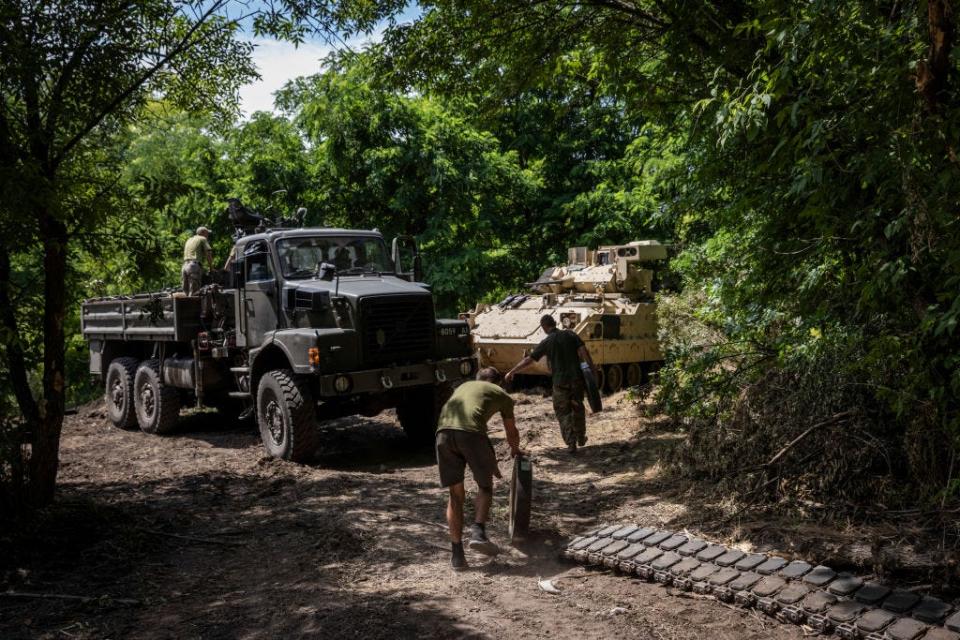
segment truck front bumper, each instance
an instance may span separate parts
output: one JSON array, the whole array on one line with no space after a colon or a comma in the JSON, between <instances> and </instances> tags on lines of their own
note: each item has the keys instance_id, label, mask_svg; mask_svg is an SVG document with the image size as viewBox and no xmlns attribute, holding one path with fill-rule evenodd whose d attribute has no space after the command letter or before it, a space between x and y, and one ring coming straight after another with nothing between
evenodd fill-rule
<instances>
[{"instance_id":1,"label":"truck front bumper","mask_svg":"<svg viewBox=\"0 0 960 640\"><path fill-rule=\"evenodd\" d=\"M409 365L321 375L318 386L321 398L342 397L366 393L383 393L391 390L418 386L433 385L472 379L478 369L476 359L472 357L463 357Z\"/></svg>"}]
</instances>

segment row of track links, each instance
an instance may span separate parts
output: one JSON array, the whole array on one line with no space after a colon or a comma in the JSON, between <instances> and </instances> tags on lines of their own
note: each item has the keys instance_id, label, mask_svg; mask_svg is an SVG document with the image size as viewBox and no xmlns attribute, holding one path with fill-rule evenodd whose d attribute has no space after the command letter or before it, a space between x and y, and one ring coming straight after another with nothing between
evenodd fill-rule
<instances>
[{"instance_id":1,"label":"row of track links","mask_svg":"<svg viewBox=\"0 0 960 640\"><path fill-rule=\"evenodd\" d=\"M837 573L828 567L761 554L749 554L717 544L656 528L618 524L596 529L574 538L562 552L565 558L587 565L600 566L668 586L714 596L719 600L757 609L784 622L807 626L822 634L833 634L847 640L960 640L960 612L941 600L871 582L866 582L848 573Z\"/></svg>"}]
</instances>

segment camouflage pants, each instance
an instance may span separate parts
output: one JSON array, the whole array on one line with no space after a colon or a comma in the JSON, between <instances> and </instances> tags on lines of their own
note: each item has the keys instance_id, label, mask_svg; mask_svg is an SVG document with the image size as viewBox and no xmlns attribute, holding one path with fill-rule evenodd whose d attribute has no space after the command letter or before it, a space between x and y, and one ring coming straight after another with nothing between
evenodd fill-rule
<instances>
[{"instance_id":1,"label":"camouflage pants","mask_svg":"<svg viewBox=\"0 0 960 640\"><path fill-rule=\"evenodd\" d=\"M586 434L584 398L584 384L580 379L570 383L558 383L553 385L553 406L560 425L561 433L564 441L567 445L582 444Z\"/></svg>"},{"instance_id":2,"label":"camouflage pants","mask_svg":"<svg viewBox=\"0 0 960 640\"><path fill-rule=\"evenodd\" d=\"M184 262L181 273L182 279L182 289L187 296L193 296L198 295L202 280L202 267L198 262L192 260Z\"/></svg>"}]
</instances>

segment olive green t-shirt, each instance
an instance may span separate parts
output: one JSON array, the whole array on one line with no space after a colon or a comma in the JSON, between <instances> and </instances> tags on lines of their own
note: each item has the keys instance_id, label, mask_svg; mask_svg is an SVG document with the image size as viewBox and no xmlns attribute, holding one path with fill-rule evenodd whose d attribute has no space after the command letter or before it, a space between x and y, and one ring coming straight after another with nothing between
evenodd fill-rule
<instances>
[{"instance_id":1,"label":"olive green t-shirt","mask_svg":"<svg viewBox=\"0 0 960 640\"><path fill-rule=\"evenodd\" d=\"M438 422L438 430L447 429L457 430L487 434L487 421L496 413L501 413L504 418L513 418L513 400L503 389L492 383L481 381L468 381L458 387L443 407Z\"/></svg>"},{"instance_id":2,"label":"olive green t-shirt","mask_svg":"<svg viewBox=\"0 0 960 640\"><path fill-rule=\"evenodd\" d=\"M584 345L580 337L571 330L555 330L548 334L532 352L529 356L536 361L546 355L552 374L552 384L571 383L582 375L580 368L580 358L577 350Z\"/></svg>"},{"instance_id":3,"label":"olive green t-shirt","mask_svg":"<svg viewBox=\"0 0 960 640\"><path fill-rule=\"evenodd\" d=\"M208 261L208 256L212 256L212 250L207 239L203 236L198 234L188 239L185 245L183 258L185 262L189 260L195 260L203 266Z\"/></svg>"}]
</instances>

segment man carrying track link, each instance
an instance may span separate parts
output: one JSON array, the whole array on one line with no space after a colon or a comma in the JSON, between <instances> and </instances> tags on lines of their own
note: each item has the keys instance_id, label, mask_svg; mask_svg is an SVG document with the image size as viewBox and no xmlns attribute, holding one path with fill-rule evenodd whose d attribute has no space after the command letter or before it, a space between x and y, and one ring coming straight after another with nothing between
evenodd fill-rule
<instances>
[{"instance_id":1,"label":"man carrying track link","mask_svg":"<svg viewBox=\"0 0 960 640\"><path fill-rule=\"evenodd\" d=\"M449 499L446 513L452 547L452 567L458 571L467 567L462 538L465 496L465 467L469 466L478 487L475 503L475 521L470 530L468 548L486 555L495 555L500 552L498 546L488 539L485 530L493 495L493 477L501 478L494 449L487 434L487 423L497 412L501 415L512 457L522 453L519 447L519 434L515 423L512 398L498 384L501 378L499 371L492 367L481 369L477 375L477 380L465 382L457 388L441 410L436 437L436 449L441 485L449 489Z\"/></svg>"},{"instance_id":2,"label":"man carrying track link","mask_svg":"<svg viewBox=\"0 0 960 640\"><path fill-rule=\"evenodd\" d=\"M587 442L584 400L585 387L580 365L581 360L587 363L591 370L595 370L595 366L585 344L577 334L569 330L558 330L556 320L550 315L543 315L539 323L546 336L532 352L517 363L505 376L506 382L510 383L516 373L531 365L544 356L547 357L552 378L552 395L554 408L561 430L561 434L570 454L576 454L578 446L582 446Z\"/></svg>"}]
</instances>

